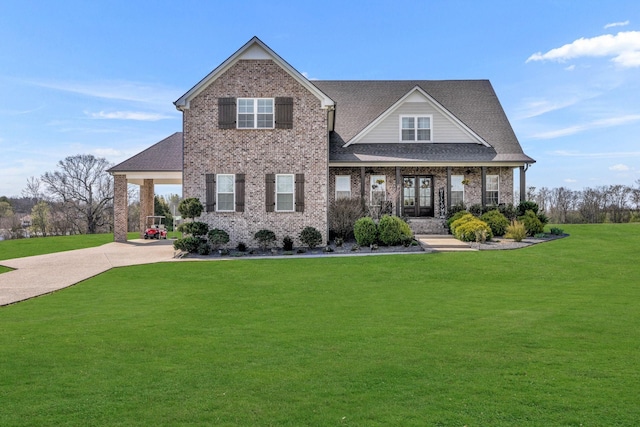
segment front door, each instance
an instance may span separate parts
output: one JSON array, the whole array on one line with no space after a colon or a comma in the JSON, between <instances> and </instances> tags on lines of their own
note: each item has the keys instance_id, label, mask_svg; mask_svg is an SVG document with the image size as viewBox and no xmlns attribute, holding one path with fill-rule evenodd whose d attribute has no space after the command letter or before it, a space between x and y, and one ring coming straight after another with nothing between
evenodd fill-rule
<instances>
[{"instance_id":1,"label":"front door","mask_svg":"<svg viewBox=\"0 0 640 427\"><path fill-rule=\"evenodd\" d=\"M433 217L434 213L433 196L433 177L429 176L403 176L403 198L402 202L403 210L403 216L412 217Z\"/></svg>"}]
</instances>

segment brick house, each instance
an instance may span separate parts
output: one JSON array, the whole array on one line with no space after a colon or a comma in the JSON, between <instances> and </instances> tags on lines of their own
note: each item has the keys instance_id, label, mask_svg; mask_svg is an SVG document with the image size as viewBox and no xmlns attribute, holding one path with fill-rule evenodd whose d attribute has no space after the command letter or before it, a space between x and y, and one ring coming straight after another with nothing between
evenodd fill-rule
<instances>
[{"instance_id":1,"label":"brick house","mask_svg":"<svg viewBox=\"0 0 640 427\"><path fill-rule=\"evenodd\" d=\"M441 81L309 81L255 36L174 103L183 114L183 129L135 156L110 169L115 181L115 240L126 240L126 183L141 184L141 221L153 211L153 185L157 183L182 183L183 197L198 197L206 208L200 220L229 232L232 246L240 242L251 243L253 234L260 229L272 229L281 240L286 234L295 238L305 226L314 226L328 239L328 208L336 197L359 197L369 206L380 207L408 218L415 232L442 231L442 218L449 207L460 203L490 205L513 202L514 169L519 168L521 200L525 193L525 171L535 160L524 154L492 87L488 80Z\"/></svg>"}]
</instances>

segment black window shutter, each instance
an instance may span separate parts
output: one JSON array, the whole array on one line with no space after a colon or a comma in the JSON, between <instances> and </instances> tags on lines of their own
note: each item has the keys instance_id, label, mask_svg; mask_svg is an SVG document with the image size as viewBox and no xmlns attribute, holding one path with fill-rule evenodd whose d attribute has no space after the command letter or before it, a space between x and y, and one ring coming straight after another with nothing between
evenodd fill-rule
<instances>
[{"instance_id":1,"label":"black window shutter","mask_svg":"<svg viewBox=\"0 0 640 427\"><path fill-rule=\"evenodd\" d=\"M295 212L304 212L304 174L295 174Z\"/></svg>"},{"instance_id":2,"label":"black window shutter","mask_svg":"<svg viewBox=\"0 0 640 427\"><path fill-rule=\"evenodd\" d=\"M275 97L275 111L276 115L275 124L275 128L280 129L293 129L293 97Z\"/></svg>"},{"instance_id":3,"label":"black window shutter","mask_svg":"<svg viewBox=\"0 0 640 427\"><path fill-rule=\"evenodd\" d=\"M215 183L216 183L215 179L216 175L214 174L206 174L206 212L211 212L215 211L216 192L215 187Z\"/></svg>"},{"instance_id":4,"label":"black window shutter","mask_svg":"<svg viewBox=\"0 0 640 427\"><path fill-rule=\"evenodd\" d=\"M236 212L245 212L245 174L236 174L235 177L236 204L235 207Z\"/></svg>"},{"instance_id":5,"label":"black window shutter","mask_svg":"<svg viewBox=\"0 0 640 427\"><path fill-rule=\"evenodd\" d=\"M236 98L218 98L218 128L223 129L234 129L236 126Z\"/></svg>"},{"instance_id":6,"label":"black window shutter","mask_svg":"<svg viewBox=\"0 0 640 427\"><path fill-rule=\"evenodd\" d=\"M266 212L274 212L275 208L275 174L266 174L265 179L265 200Z\"/></svg>"}]
</instances>

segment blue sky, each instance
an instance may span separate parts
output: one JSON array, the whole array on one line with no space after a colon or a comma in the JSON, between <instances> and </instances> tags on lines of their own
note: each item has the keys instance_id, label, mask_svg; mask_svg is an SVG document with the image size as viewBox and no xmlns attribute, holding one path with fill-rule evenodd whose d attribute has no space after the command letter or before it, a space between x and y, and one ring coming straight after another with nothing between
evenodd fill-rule
<instances>
[{"instance_id":1,"label":"blue sky","mask_svg":"<svg viewBox=\"0 0 640 427\"><path fill-rule=\"evenodd\" d=\"M271 1L59 1L5 1L0 10L0 195L19 195L28 178L55 169L56 162L71 154L90 153L117 164L181 128L181 116L172 103L251 38L256 35L292 65L311 79L490 79L526 153L538 161L528 171L528 185L577 189L612 184L632 185L640 176L640 6L638 0L474 1Z\"/></svg>"}]
</instances>

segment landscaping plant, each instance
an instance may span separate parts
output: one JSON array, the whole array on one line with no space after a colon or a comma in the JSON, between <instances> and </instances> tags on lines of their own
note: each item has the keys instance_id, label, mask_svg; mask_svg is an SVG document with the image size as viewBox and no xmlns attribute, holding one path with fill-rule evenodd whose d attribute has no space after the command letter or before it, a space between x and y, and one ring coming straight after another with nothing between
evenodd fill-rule
<instances>
[{"instance_id":1,"label":"landscaping plant","mask_svg":"<svg viewBox=\"0 0 640 427\"><path fill-rule=\"evenodd\" d=\"M274 232L266 229L262 229L255 233L254 238L258 243L261 249L264 251L272 244L276 241L276 236Z\"/></svg>"},{"instance_id":2,"label":"landscaping plant","mask_svg":"<svg viewBox=\"0 0 640 427\"><path fill-rule=\"evenodd\" d=\"M408 239L412 238L413 234L408 224L400 218L396 216L383 215L378 224L378 238L384 245L391 246L399 245Z\"/></svg>"},{"instance_id":3,"label":"landscaping plant","mask_svg":"<svg viewBox=\"0 0 640 427\"><path fill-rule=\"evenodd\" d=\"M505 235L506 229L509 225L509 221L499 210L495 209L483 214L480 219L488 224L491 229L492 234L495 236L500 236Z\"/></svg>"},{"instance_id":4,"label":"landscaping plant","mask_svg":"<svg viewBox=\"0 0 640 427\"><path fill-rule=\"evenodd\" d=\"M322 243L322 235L319 230L310 226L306 226L302 231L299 236L300 241L311 249L316 247Z\"/></svg>"},{"instance_id":5,"label":"landscaping plant","mask_svg":"<svg viewBox=\"0 0 640 427\"><path fill-rule=\"evenodd\" d=\"M354 235L358 245L363 246L369 246L377 242L378 235L377 230L377 226L371 217L364 217L357 220L354 226Z\"/></svg>"}]
</instances>

